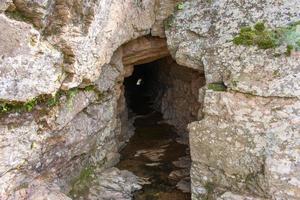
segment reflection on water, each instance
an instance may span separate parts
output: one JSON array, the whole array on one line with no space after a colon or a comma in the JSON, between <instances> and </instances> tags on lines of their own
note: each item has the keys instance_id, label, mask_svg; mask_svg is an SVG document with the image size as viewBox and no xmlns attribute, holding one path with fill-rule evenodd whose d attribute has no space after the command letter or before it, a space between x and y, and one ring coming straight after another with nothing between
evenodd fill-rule
<instances>
[{"instance_id":1,"label":"reflection on water","mask_svg":"<svg viewBox=\"0 0 300 200\"><path fill-rule=\"evenodd\" d=\"M139 200L153 200L157 199L162 200L185 200L190 199L190 193L188 192L184 193L176 187L179 185L187 190L189 185L189 160L187 155L189 150L187 146L176 142L177 135L173 127L163 122L161 113L153 110L150 106L146 104L147 100L141 96L140 99L132 103L131 107L135 114L139 115L134 122L135 129L135 133L128 144L121 152L122 157L120 163L116 166L120 169L129 170L139 177L143 177L145 181L149 183L143 186L143 189L134 194L134 199Z\"/></svg>"}]
</instances>

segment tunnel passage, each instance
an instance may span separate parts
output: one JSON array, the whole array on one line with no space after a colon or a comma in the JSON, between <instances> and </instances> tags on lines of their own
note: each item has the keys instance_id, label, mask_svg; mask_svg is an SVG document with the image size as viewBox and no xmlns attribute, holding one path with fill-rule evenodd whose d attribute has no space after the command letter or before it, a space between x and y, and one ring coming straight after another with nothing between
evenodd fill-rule
<instances>
[{"instance_id":1,"label":"tunnel passage","mask_svg":"<svg viewBox=\"0 0 300 200\"><path fill-rule=\"evenodd\" d=\"M126 101L129 108L135 112L142 112L139 114L144 114L148 111L142 106L145 104L151 104L152 108L159 111L163 114L163 118L169 123L175 126L179 134L184 141L183 142L188 143L187 138L188 139L187 127L188 123L198 120L202 117L201 113L202 109L202 104L199 99L199 89L206 84L204 75L195 70L179 65L169 56L150 63L135 66L132 75L127 77L124 81Z\"/></svg>"},{"instance_id":2,"label":"tunnel passage","mask_svg":"<svg viewBox=\"0 0 300 200\"><path fill-rule=\"evenodd\" d=\"M131 76L124 79L124 94L126 101L129 118L135 118L134 123L135 133L121 153L121 160L117 167L121 169L129 170L138 176L146 178L149 184L145 185L142 190L138 191L135 195L135 199L178 199L182 200L186 199L190 199L190 180L189 176L190 164L189 146L187 141L188 135L186 129L188 123L197 120L198 110L202 107L198 100L198 89L205 84L204 76L195 71L179 65L170 57L166 57L149 63L135 66Z\"/></svg>"},{"instance_id":3,"label":"tunnel passage","mask_svg":"<svg viewBox=\"0 0 300 200\"><path fill-rule=\"evenodd\" d=\"M130 109L133 113L140 114L146 114L150 112L150 106L155 102L155 98L159 95L159 91L163 91L164 89L162 85L158 81L158 66L153 63L146 63L148 64L138 65L134 67L134 70L132 75L124 80L125 92L125 96L127 104Z\"/></svg>"}]
</instances>

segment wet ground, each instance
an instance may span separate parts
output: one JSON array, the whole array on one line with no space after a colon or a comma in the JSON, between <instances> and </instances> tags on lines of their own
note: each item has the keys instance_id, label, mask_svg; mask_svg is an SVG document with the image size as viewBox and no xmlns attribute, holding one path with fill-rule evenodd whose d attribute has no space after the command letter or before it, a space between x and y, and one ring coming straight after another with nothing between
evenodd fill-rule
<instances>
[{"instance_id":1,"label":"wet ground","mask_svg":"<svg viewBox=\"0 0 300 200\"><path fill-rule=\"evenodd\" d=\"M187 192L189 185L189 158L188 154L189 150L187 146L176 142L177 135L174 128L170 125L164 123L161 113L158 112L151 108L151 103L147 98L142 96L138 99L136 98L132 101L130 106L136 118L134 123L135 129L135 133L125 148L121 152L121 161L116 167L122 170L127 170L132 172L139 177L143 177L145 182L149 182L143 188L134 194L134 199L139 200L186 200L190 199L190 193ZM184 192L177 187L183 188Z\"/></svg>"}]
</instances>

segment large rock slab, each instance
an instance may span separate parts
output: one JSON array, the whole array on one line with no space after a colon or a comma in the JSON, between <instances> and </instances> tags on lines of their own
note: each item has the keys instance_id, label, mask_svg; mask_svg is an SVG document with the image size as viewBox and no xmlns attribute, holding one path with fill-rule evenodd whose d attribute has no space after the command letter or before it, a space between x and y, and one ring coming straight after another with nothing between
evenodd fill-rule
<instances>
[{"instance_id":1,"label":"large rock slab","mask_svg":"<svg viewBox=\"0 0 300 200\"><path fill-rule=\"evenodd\" d=\"M192 162L192 180L193 196L196 198L206 193L214 192L215 195L229 187L234 191L254 194L262 198L270 198L295 199L299 198L299 166L297 163L300 156L298 151L300 143L300 128L299 123L300 101L296 99L272 98L271 99L232 92L216 92L208 90L205 97L204 112L205 117L202 121L193 123L189 126L190 130L190 139Z\"/></svg>"},{"instance_id":2,"label":"large rock slab","mask_svg":"<svg viewBox=\"0 0 300 200\"><path fill-rule=\"evenodd\" d=\"M182 0L159 0L156 6L155 11L155 22L151 28L151 35L154 36L158 36L164 38L165 36L165 21L168 17L172 15L176 8L176 5Z\"/></svg>"},{"instance_id":3,"label":"large rock slab","mask_svg":"<svg viewBox=\"0 0 300 200\"><path fill-rule=\"evenodd\" d=\"M225 70L223 80L228 87L234 90L266 97L270 96L281 97L300 97L300 57L289 57L285 56L275 57L272 53L268 53L264 50L259 50L256 48L249 48L241 46L232 46L228 47L224 47L221 51L218 51L218 58Z\"/></svg>"},{"instance_id":4,"label":"large rock slab","mask_svg":"<svg viewBox=\"0 0 300 200\"><path fill-rule=\"evenodd\" d=\"M95 175L95 179L91 185L91 188L89 189L89 193L86 199L89 200L97 200L114 199L127 200L131 200L133 196L133 192L134 192L141 189L142 187L139 178L132 173L126 170L120 170L116 168L112 168Z\"/></svg>"},{"instance_id":5,"label":"large rock slab","mask_svg":"<svg viewBox=\"0 0 300 200\"><path fill-rule=\"evenodd\" d=\"M236 46L232 41L234 37L238 34L242 26L253 25L263 21L270 29L285 26L291 23L299 21L299 5L296 0L289 1L285 0L279 3L275 1L267 1L263 3L260 1L246 1L242 2L234 0L226 1L218 1L206 2L194 0L195 1L184 2L182 10L178 10L170 20L170 24L166 32L169 48L172 56L179 64L199 70L205 70L206 79L208 83L217 82L224 82L229 87L235 90L264 96L299 97L299 57L287 56L284 54L278 57L275 56L277 50L260 50L256 47L252 46L246 47Z\"/></svg>"},{"instance_id":6,"label":"large rock slab","mask_svg":"<svg viewBox=\"0 0 300 200\"><path fill-rule=\"evenodd\" d=\"M62 54L47 42L41 40L40 33L27 23L14 21L8 18L4 15L0 14L0 25L1 31L0 36L1 40L0 53L1 54L0 61L0 88L1 86L0 95L0 100L11 101L26 101L43 94L52 94L56 92L61 85L62 71L61 65L62 63Z\"/></svg>"},{"instance_id":7,"label":"large rock slab","mask_svg":"<svg viewBox=\"0 0 300 200\"><path fill-rule=\"evenodd\" d=\"M126 44L122 47L123 53L123 64L126 66L138 65L152 62L161 58L165 57L169 55L169 52L167 46L166 40L154 37L141 37Z\"/></svg>"},{"instance_id":8,"label":"large rock slab","mask_svg":"<svg viewBox=\"0 0 300 200\"><path fill-rule=\"evenodd\" d=\"M42 174L48 174L48 179L49 185L58 174L63 184L67 184L74 175L76 171L71 171L81 166L85 159L89 158L89 164L96 164L106 159L108 163L116 163L111 156L113 152L117 153L118 147L117 141L114 137L114 133L117 123L116 111L117 107L117 97L112 99L108 98L100 103L88 105L84 110L77 113L64 111L56 112L57 117L55 122L51 117L44 117L49 120L43 123L29 116L27 119L24 118L22 123L1 124L0 128L2 133L0 138L1 144L6 144L1 149L1 162L0 168L2 176L1 178L2 182L0 187L1 197L9 197L16 194L16 192L23 188L20 186L31 184L33 178L38 177ZM82 100L82 94L78 94L75 98L74 102L74 106L78 106L77 101L84 103L86 99ZM67 116L67 120L61 120L60 114ZM18 179L12 178L16 181L6 181L12 177L19 177ZM28 190L35 190L29 187ZM77 162L77 166L72 165ZM48 123L53 126L47 126ZM92 97L86 96L87 99ZM71 107L67 109L75 109ZM22 176L19 175L25 172ZM70 116L73 116L72 120Z\"/></svg>"},{"instance_id":9,"label":"large rock slab","mask_svg":"<svg viewBox=\"0 0 300 200\"><path fill-rule=\"evenodd\" d=\"M77 86L84 80L87 82L92 82L98 79L103 65L109 63L115 50L123 44L140 36L145 35L150 33L150 29L155 20L155 15L154 10L155 6L155 2L151 0L141 1L132 1L128 0L124 1L98 0L98 1L78 3L78 7L73 7L66 2L58 3L54 6L55 9L62 10L67 15L54 15L52 21L49 25L49 31L50 35L48 38L64 52L65 58L65 70L70 73L63 85L64 88L69 88ZM60 19L62 24L56 24ZM79 18L82 14L83 18ZM58 30L56 34L55 30Z\"/></svg>"}]
</instances>

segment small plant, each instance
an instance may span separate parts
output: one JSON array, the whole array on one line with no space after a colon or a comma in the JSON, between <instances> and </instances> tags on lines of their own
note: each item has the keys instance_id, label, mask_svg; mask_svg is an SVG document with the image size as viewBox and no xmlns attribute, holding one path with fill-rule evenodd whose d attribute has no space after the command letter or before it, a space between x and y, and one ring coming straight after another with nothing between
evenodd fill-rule
<instances>
[{"instance_id":1,"label":"small plant","mask_svg":"<svg viewBox=\"0 0 300 200\"><path fill-rule=\"evenodd\" d=\"M211 90L221 92L222 91L226 91L227 89L227 87L222 83L212 83L208 84L208 89Z\"/></svg>"},{"instance_id":2,"label":"small plant","mask_svg":"<svg viewBox=\"0 0 300 200\"><path fill-rule=\"evenodd\" d=\"M177 4L176 7L177 10L181 10L184 9L184 4L185 3L181 2Z\"/></svg>"},{"instance_id":3,"label":"small plant","mask_svg":"<svg viewBox=\"0 0 300 200\"><path fill-rule=\"evenodd\" d=\"M280 77L280 71L279 70L275 70L274 72L273 70L273 77L275 78Z\"/></svg>"},{"instance_id":4,"label":"small plant","mask_svg":"<svg viewBox=\"0 0 300 200\"><path fill-rule=\"evenodd\" d=\"M24 105L26 109L26 111L28 111L29 112L33 110L33 109L39 102L43 100L42 98L44 97L39 97L41 98L34 98L28 102L24 104L26 105Z\"/></svg>"},{"instance_id":5,"label":"small plant","mask_svg":"<svg viewBox=\"0 0 300 200\"><path fill-rule=\"evenodd\" d=\"M73 88L69 90L68 90L66 94L67 94L67 104L70 109L72 107L74 98L78 92L78 88Z\"/></svg>"},{"instance_id":6,"label":"small plant","mask_svg":"<svg viewBox=\"0 0 300 200\"><path fill-rule=\"evenodd\" d=\"M90 184L93 180L94 179L95 167L91 166L89 166L81 170L81 171L79 176L72 181L72 188L69 194L70 194L70 196L74 198L77 197L82 196L88 191Z\"/></svg>"},{"instance_id":7,"label":"small plant","mask_svg":"<svg viewBox=\"0 0 300 200\"><path fill-rule=\"evenodd\" d=\"M265 25L262 23L258 23L253 27L255 28L249 27L242 27L238 36L237 36L233 39L233 43L237 45L239 45L254 46L255 45L262 49L267 49L276 47L278 44L274 33L271 31L266 30Z\"/></svg>"},{"instance_id":8,"label":"small plant","mask_svg":"<svg viewBox=\"0 0 300 200\"><path fill-rule=\"evenodd\" d=\"M88 85L90 86L86 86L84 89L84 91L95 91L96 89L95 85Z\"/></svg>"},{"instance_id":9,"label":"small plant","mask_svg":"<svg viewBox=\"0 0 300 200\"><path fill-rule=\"evenodd\" d=\"M165 29L168 29L172 27L174 22L174 15L173 14L171 15L166 19L164 21L164 25Z\"/></svg>"},{"instance_id":10,"label":"small plant","mask_svg":"<svg viewBox=\"0 0 300 200\"><path fill-rule=\"evenodd\" d=\"M204 187L206 190L208 194L209 194L213 193L215 185L214 187L214 184L212 182L208 182L206 183L205 183Z\"/></svg>"},{"instance_id":11,"label":"small plant","mask_svg":"<svg viewBox=\"0 0 300 200\"><path fill-rule=\"evenodd\" d=\"M93 91L96 95L97 100L99 101L102 99L103 95L94 85L91 85L84 88L73 88L67 91L60 90L54 95L53 96L49 95L41 95L30 100L26 102L20 102L0 101L0 114L2 114L14 112L31 112L37 105L41 105L49 107L53 107L58 105L60 103L60 99L63 95L67 97L67 105L69 108L73 106L72 105L74 98L79 91Z\"/></svg>"},{"instance_id":12,"label":"small plant","mask_svg":"<svg viewBox=\"0 0 300 200\"><path fill-rule=\"evenodd\" d=\"M0 103L0 114L2 114L12 112L29 112L33 110L34 108L38 103L38 102L42 100L42 97L37 97L39 98L33 98L33 99L29 101L24 103L20 102L4 102Z\"/></svg>"}]
</instances>

